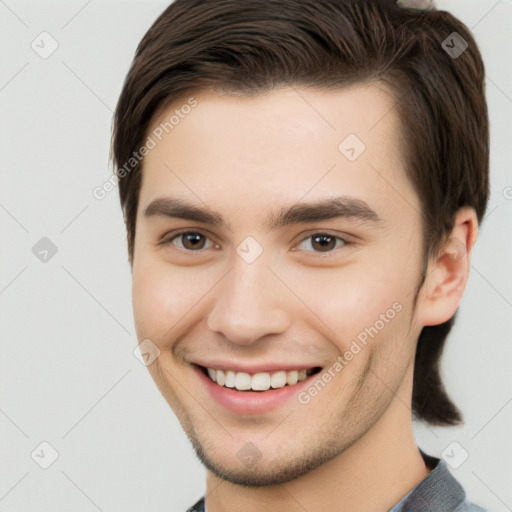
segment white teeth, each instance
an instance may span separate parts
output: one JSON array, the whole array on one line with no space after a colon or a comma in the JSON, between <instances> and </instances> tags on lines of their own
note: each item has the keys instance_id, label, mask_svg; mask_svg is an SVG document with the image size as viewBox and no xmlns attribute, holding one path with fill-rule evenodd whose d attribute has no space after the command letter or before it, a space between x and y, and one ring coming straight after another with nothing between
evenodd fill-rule
<instances>
[{"instance_id":1,"label":"white teeth","mask_svg":"<svg viewBox=\"0 0 512 512\"><path fill-rule=\"evenodd\" d=\"M271 387L275 389L280 388L285 386L287 382L287 376L285 371L279 371L277 372L272 374L271 377Z\"/></svg>"},{"instance_id":2,"label":"white teeth","mask_svg":"<svg viewBox=\"0 0 512 512\"><path fill-rule=\"evenodd\" d=\"M234 388L235 386L235 372L231 371L228 371L224 374L226 375L225 386L230 388Z\"/></svg>"},{"instance_id":3,"label":"white teeth","mask_svg":"<svg viewBox=\"0 0 512 512\"><path fill-rule=\"evenodd\" d=\"M230 370L216 370L211 368L207 368L207 372L211 380L222 386L236 389L242 391L252 390L257 391L265 391L271 388L276 389L281 388L287 385L294 385L301 381L305 380L312 372L312 370L292 370L288 371L282 370L271 373L267 372L262 372L251 375L245 372L237 372Z\"/></svg>"},{"instance_id":4,"label":"white teeth","mask_svg":"<svg viewBox=\"0 0 512 512\"><path fill-rule=\"evenodd\" d=\"M248 373L242 372L238 372L236 373L235 382L235 386L237 390L247 390L251 389L252 381L251 377Z\"/></svg>"},{"instance_id":5,"label":"white teeth","mask_svg":"<svg viewBox=\"0 0 512 512\"><path fill-rule=\"evenodd\" d=\"M288 372L287 373L287 384L289 385L293 385L297 383L298 381L298 372L297 370L293 370Z\"/></svg>"},{"instance_id":6,"label":"white teeth","mask_svg":"<svg viewBox=\"0 0 512 512\"><path fill-rule=\"evenodd\" d=\"M216 373L216 381L220 386L224 386L226 381L226 377L224 372L221 370L217 370Z\"/></svg>"},{"instance_id":7,"label":"white teeth","mask_svg":"<svg viewBox=\"0 0 512 512\"><path fill-rule=\"evenodd\" d=\"M265 391L269 389L271 385L271 378L268 373L262 372L264 373L258 373L252 376L252 390Z\"/></svg>"}]
</instances>

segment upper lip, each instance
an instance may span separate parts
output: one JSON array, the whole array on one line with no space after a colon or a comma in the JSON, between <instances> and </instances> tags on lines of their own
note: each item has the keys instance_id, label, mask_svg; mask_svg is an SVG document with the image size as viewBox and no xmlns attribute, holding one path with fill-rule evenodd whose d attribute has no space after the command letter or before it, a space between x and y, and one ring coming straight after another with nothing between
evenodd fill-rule
<instances>
[{"instance_id":1,"label":"upper lip","mask_svg":"<svg viewBox=\"0 0 512 512\"><path fill-rule=\"evenodd\" d=\"M254 373L265 372L272 372L282 370L286 371L308 369L319 367L319 365L303 364L278 363L274 362L253 364L250 365L236 362L229 362L218 360L208 362L200 361L195 361L192 363L203 367L226 371L226 370L230 370L238 372Z\"/></svg>"}]
</instances>

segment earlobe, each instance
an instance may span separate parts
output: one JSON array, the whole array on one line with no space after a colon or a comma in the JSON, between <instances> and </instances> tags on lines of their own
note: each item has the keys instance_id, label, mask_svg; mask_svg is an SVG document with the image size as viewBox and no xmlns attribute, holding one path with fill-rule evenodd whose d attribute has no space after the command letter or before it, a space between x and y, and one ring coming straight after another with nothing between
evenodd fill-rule
<instances>
[{"instance_id":1,"label":"earlobe","mask_svg":"<svg viewBox=\"0 0 512 512\"><path fill-rule=\"evenodd\" d=\"M465 289L469 275L471 251L478 235L478 222L474 208L464 207L457 212L453 229L447 242L438 255L437 259L429 262L426 279L418 298L417 314L422 326L442 324L451 318L456 312Z\"/></svg>"}]
</instances>

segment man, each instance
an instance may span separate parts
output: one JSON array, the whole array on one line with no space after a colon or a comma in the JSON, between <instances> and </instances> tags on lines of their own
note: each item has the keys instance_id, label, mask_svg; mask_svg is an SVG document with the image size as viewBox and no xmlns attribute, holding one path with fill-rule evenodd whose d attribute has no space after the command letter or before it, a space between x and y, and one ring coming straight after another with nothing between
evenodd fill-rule
<instances>
[{"instance_id":1,"label":"man","mask_svg":"<svg viewBox=\"0 0 512 512\"><path fill-rule=\"evenodd\" d=\"M439 359L468 279L471 253L488 200L488 124L482 59L469 30L449 13L387 0L260 0L247 2L177 0L162 13L140 43L115 112L112 151L128 235L129 258L133 275L133 307L138 338L155 357L147 369L180 421L207 473L205 496L189 510L213 512L242 511L477 511L443 462L421 452L414 439L411 416L434 425L455 425L463 418L445 392L439 374Z\"/></svg>"}]
</instances>

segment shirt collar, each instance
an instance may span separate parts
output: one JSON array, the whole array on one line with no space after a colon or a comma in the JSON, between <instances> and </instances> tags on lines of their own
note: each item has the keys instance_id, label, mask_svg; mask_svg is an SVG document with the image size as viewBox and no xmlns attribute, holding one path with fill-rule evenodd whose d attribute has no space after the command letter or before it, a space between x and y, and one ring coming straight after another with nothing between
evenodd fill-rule
<instances>
[{"instance_id":1,"label":"shirt collar","mask_svg":"<svg viewBox=\"0 0 512 512\"><path fill-rule=\"evenodd\" d=\"M430 456L419 450L426 464L431 470L429 474L419 483L401 500L388 512L418 512L428 510L455 510L457 506L464 502L466 496L464 490L458 481L451 474L445 461Z\"/></svg>"},{"instance_id":2,"label":"shirt collar","mask_svg":"<svg viewBox=\"0 0 512 512\"><path fill-rule=\"evenodd\" d=\"M464 502L466 496L464 490L457 480L453 477L448 468L445 461L430 456L419 450L426 465L430 470L429 474L392 508L388 512L423 512L426 510L455 510L457 506ZM207 512L205 503L203 502L204 512Z\"/></svg>"}]
</instances>

